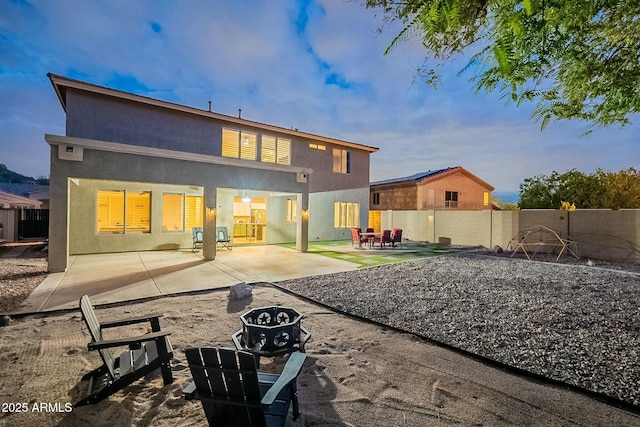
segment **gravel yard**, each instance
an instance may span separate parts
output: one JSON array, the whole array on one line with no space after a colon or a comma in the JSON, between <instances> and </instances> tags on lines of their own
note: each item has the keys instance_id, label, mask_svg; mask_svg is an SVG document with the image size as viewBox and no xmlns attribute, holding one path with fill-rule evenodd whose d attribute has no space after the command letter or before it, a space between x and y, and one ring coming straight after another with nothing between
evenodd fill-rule
<instances>
[{"instance_id":1,"label":"gravel yard","mask_svg":"<svg viewBox=\"0 0 640 427\"><path fill-rule=\"evenodd\" d=\"M48 268L46 260L48 254L44 242L30 242L28 243L9 243L0 245L0 313L10 313L16 309L46 277Z\"/></svg>"},{"instance_id":2,"label":"gravel yard","mask_svg":"<svg viewBox=\"0 0 640 427\"><path fill-rule=\"evenodd\" d=\"M608 265L604 268L581 265L566 265L468 253L435 257L335 274L287 281L278 284L297 293L341 310L430 338L493 360L606 395L640 407L640 273L620 270L621 265Z\"/></svg>"}]
</instances>

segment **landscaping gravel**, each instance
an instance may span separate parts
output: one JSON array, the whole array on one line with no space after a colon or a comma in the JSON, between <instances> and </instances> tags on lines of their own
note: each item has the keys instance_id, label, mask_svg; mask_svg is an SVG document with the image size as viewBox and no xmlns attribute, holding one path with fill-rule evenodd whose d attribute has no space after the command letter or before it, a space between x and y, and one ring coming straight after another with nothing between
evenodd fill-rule
<instances>
[{"instance_id":1,"label":"landscaping gravel","mask_svg":"<svg viewBox=\"0 0 640 427\"><path fill-rule=\"evenodd\" d=\"M640 400L640 274L584 265L571 265L484 256L476 252L435 257L334 274L280 282L280 286L334 308L429 338L505 364L615 398L639 406Z\"/></svg>"}]
</instances>

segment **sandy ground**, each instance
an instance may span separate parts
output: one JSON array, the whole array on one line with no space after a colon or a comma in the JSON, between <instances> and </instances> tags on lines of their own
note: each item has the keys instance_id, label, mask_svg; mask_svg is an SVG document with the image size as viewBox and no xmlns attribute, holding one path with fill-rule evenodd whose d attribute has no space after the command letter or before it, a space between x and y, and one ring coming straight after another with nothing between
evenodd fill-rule
<instances>
[{"instance_id":1,"label":"sandy ground","mask_svg":"<svg viewBox=\"0 0 640 427\"><path fill-rule=\"evenodd\" d=\"M303 323L313 334L307 346L307 360L298 381L301 417L293 426L397 426L468 425L623 426L640 425L640 416L618 409L577 393L525 379L484 365L471 359L404 334L340 315L269 286L253 288L253 297L238 301L228 301L228 291L165 298L95 310L100 319L117 319L148 313L163 313L162 328L172 332L174 384L163 387L161 378L143 379L99 404L72 409L65 405L76 400L82 385L78 383L83 374L100 364L99 356L86 350L89 337L79 311L31 316L15 320L0 330L0 426L193 426L207 424L199 402L186 402L180 391L192 380L184 356L184 349L195 346L232 346L230 335L240 328L239 315L251 308L269 305L281 305L295 308L305 315ZM276 372L284 361L262 358L261 369ZM125 334L141 333L142 325L134 331L127 330Z\"/></svg>"}]
</instances>

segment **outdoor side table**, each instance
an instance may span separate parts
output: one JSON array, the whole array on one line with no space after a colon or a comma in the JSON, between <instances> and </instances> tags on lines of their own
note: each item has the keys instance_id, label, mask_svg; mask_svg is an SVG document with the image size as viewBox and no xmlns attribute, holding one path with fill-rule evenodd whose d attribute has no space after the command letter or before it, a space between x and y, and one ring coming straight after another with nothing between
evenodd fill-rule
<instances>
[{"instance_id":1,"label":"outdoor side table","mask_svg":"<svg viewBox=\"0 0 640 427\"><path fill-rule=\"evenodd\" d=\"M260 357L272 357L296 351L304 352L306 342L311 338L311 333L301 325L302 315L296 310L292 308L276 306L269 306L252 309L240 316L243 324L242 328L232 335L232 339L237 349L249 351L255 355L258 365Z\"/></svg>"}]
</instances>

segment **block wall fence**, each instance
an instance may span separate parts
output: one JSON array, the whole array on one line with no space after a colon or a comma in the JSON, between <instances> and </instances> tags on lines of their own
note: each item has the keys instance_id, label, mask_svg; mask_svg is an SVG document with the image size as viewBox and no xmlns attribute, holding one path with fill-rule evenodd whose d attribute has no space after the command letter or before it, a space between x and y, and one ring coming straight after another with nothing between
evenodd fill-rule
<instances>
[{"instance_id":1,"label":"block wall fence","mask_svg":"<svg viewBox=\"0 0 640 427\"><path fill-rule=\"evenodd\" d=\"M442 238L449 238L453 245L483 246L491 248L497 245L506 248L512 238L522 230L540 225L569 236L577 242L579 257L633 263L640 263L640 209L608 210L578 210L574 211L546 210L497 211L443 211L439 210L419 211L379 211L380 221L380 229L390 229L398 227L403 229L403 237L416 241L438 242Z\"/></svg>"}]
</instances>

